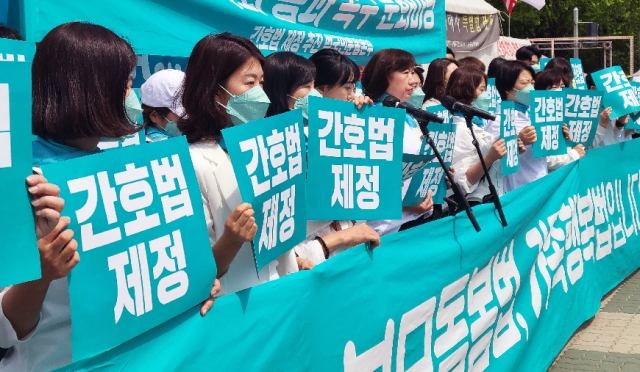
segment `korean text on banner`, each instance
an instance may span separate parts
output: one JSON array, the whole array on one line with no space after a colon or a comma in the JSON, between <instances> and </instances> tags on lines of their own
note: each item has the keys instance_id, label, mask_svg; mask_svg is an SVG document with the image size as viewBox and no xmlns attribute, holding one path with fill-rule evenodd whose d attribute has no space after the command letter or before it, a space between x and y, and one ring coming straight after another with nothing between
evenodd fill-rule
<instances>
[{"instance_id":1,"label":"korean text on banner","mask_svg":"<svg viewBox=\"0 0 640 372\"><path fill-rule=\"evenodd\" d=\"M308 57L319 50L327 48L335 49L351 58L360 65L364 65L375 52L387 48L401 48L411 52L419 63L427 63L445 54L446 40L445 1L421 0L402 1L398 0L372 1L332 0L207 0L180 2L168 2L116 0L92 3L91 9L75 0L39 0L25 5L25 16L34 27L27 28L27 40L38 41L54 27L70 20L89 19L93 22L109 28L129 41L137 52L143 55L161 55L169 49L174 56L188 57L194 45L204 36L226 31L250 39L265 55L280 51L288 51ZM171 19L171 27L160 27L152 20L140 19L139 14L154 14L163 19ZM150 58L142 63L152 69L159 63L167 65L168 60ZM491 29L496 38L499 33L499 25L495 22ZM182 62L176 62L182 67Z\"/></svg>"},{"instance_id":2,"label":"korean text on banner","mask_svg":"<svg viewBox=\"0 0 640 372\"><path fill-rule=\"evenodd\" d=\"M599 122L603 93L598 91L590 90L568 89L562 89L566 93L565 104L565 122L569 128L570 137L569 146L574 146L581 144L586 147L592 146L597 130Z\"/></svg>"},{"instance_id":3,"label":"korean text on banner","mask_svg":"<svg viewBox=\"0 0 640 372\"><path fill-rule=\"evenodd\" d=\"M255 218L258 228L253 244L255 262L258 271L272 261L291 249L306 238L306 224L307 218L305 196L305 173L306 165L304 153L305 145L301 110L294 110L289 112L247 124L224 129L223 133L243 201L251 204L255 211Z\"/></svg>"},{"instance_id":4,"label":"korean text on banner","mask_svg":"<svg viewBox=\"0 0 640 372\"><path fill-rule=\"evenodd\" d=\"M36 279L40 277L40 258L36 239L34 219L30 203L25 178L32 174L31 131L31 67L35 50L35 43L4 39L0 39L0 91L0 223L11 232L3 235L3 241L0 247L0 287Z\"/></svg>"},{"instance_id":5,"label":"korean text on banner","mask_svg":"<svg viewBox=\"0 0 640 372\"><path fill-rule=\"evenodd\" d=\"M537 141L533 144L532 149L534 158L538 158L555 155L567 154L567 145L563 133L562 128L564 121L564 107L565 93L556 91L545 90L543 91L531 91L531 124L535 127L537 134Z\"/></svg>"},{"instance_id":6,"label":"korean text on banner","mask_svg":"<svg viewBox=\"0 0 640 372\"><path fill-rule=\"evenodd\" d=\"M490 203L473 208L482 230L478 234L464 215L442 219L381 238L381 246L372 251L363 246L351 248L309 271L299 272L217 300L210 313L202 319L196 308L109 352L62 369L66 371L109 369L120 371L159 370L274 371L512 371L545 372L577 328L600 310L601 298L640 266L639 170L640 141L636 140L592 150L589 155L557 170L539 180L500 196L510 225L502 227ZM275 341L279 347L255 347Z\"/></svg>"},{"instance_id":7,"label":"korean text on banner","mask_svg":"<svg viewBox=\"0 0 640 372\"><path fill-rule=\"evenodd\" d=\"M570 61L574 78L573 81L574 86L573 88L581 90L589 90L586 83L585 76L581 60L577 58L571 58Z\"/></svg>"},{"instance_id":8,"label":"korean text on banner","mask_svg":"<svg viewBox=\"0 0 640 372\"><path fill-rule=\"evenodd\" d=\"M401 213L402 148L405 116L404 110L366 105L358 111L353 103L315 97L309 97L308 193L315 196L308 199L307 204L310 220L355 220L400 219Z\"/></svg>"},{"instance_id":9,"label":"korean text on banner","mask_svg":"<svg viewBox=\"0 0 640 372\"><path fill-rule=\"evenodd\" d=\"M502 175L506 177L519 171L520 169L518 138L515 124L517 112L514 107L515 103L512 101L506 101L501 104L501 112L500 116L501 120L500 133L500 138L505 140L505 146L507 150L507 154L501 159L502 165Z\"/></svg>"},{"instance_id":10,"label":"korean text on banner","mask_svg":"<svg viewBox=\"0 0 640 372\"><path fill-rule=\"evenodd\" d=\"M422 202L431 190L434 204L443 204L447 189L446 182L446 176L437 158L434 158L426 165L424 169L413 177L403 200L403 206L411 206ZM428 125L429 135L436 145L436 149L440 152L447 168L451 166L457 125L451 123L449 111L439 105L437 106L427 107L427 111L436 114L446 120L444 124L436 124L432 123ZM435 156L431 147L427 145L424 153Z\"/></svg>"},{"instance_id":11,"label":"korean text on banner","mask_svg":"<svg viewBox=\"0 0 640 372\"><path fill-rule=\"evenodd\" d=\"M134 146L44 166L43 171L46 177L61 188L61 195L65 200L65 211L72 217L70 227L76 234L81 261L69 274L69 288L72 329L72 356L75 361L112 348L166 321L199 303L208 297L216 276L216 268L207 232L200 192L185 138L181 137L143 146Z\"/></svg>"},{"instance_id":12,"label":"korean text on banner","mask_svg":"<svg viewBox=\"0 0 640 372\"><path fill-rule=\"evenodd\" d=\"M604 92L604 96L603 101L604 107L612 107L611 118L618 118L626 114L640 111L640 99L639 99L620 66L615 66L593 73L592 76L597 89Z\"/></svg>"}]
</instances>

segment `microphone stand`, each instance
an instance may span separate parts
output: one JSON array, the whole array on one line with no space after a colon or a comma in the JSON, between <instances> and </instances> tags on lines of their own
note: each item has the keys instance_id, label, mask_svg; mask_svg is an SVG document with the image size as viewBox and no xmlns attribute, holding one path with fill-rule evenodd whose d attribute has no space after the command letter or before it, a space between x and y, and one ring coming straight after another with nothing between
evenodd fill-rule
<instances>
[{"instance_id":1,"label":"microphone stand","mask_svg":"<svg viewBox=\"0 0 640 372\"><path fill-rule=\"evenodd\" d=\"M499 214L502 226L505 227L507 226L507 222L503 210L497 191L490 177L486 163L473 129L473 125L472 121L473 117L472 115L465 115L466 124L471 133L472 139L473 139L472 143L477 151L484 173L489 185L489 189L492 196L493 202Z\"/></svg>"},{"instance_id":2,"label":"microphone stand","mask_svg":"<svg viewBox=\"0 0 640 372\"><path fill-rule=\"evenodd\" d=\"M437 149L436 145L432 138L430 137L428 128L427 127L428 121L421 120L417 120L420 128L423 134L426 138L428 144L431 148L450 183L452 190L458 199L462 202L467 215L477 233L481 231L481 229L467 200L460 190L458 186L455 182L446 165L441 155Z\"/></svg>"}]
</instances>

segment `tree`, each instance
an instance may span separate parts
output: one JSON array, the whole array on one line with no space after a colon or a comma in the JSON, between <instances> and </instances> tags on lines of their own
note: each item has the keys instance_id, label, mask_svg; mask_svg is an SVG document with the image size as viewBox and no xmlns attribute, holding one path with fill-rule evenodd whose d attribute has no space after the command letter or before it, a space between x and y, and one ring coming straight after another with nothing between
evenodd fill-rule
<instances>
[{"instance_id":1,"label":"tree","mask_svg":"<svg viewBox=\"0 0 640 372\"><path fill-rule=\"evenodd\" d=\"M591 21L599 23L599 36L634 36L636 42L634 46L636 51L640 48L638 37L640 30L640 0L547 0L545 6L539 11L522 1L518 1L513 10L511 20L511 36L518 38L534 38L573 37L573 10L576 6L580 11L580 21ZM629 43L625 41L618 41L613 43L613 64L622 66L625 71L629 72ZM602 50L581 50L580 55L584 65L585 71L594 71L603 68ZM503 0L486 0L500 11L506 11ZM555 56L572 57L572 51L557 51ZM581 25L579 29L579 36L586 36L585 26ZM634 60L637 70L638 65L637 51ZM503 24L503 31L507 28L505 20Z\"/></svg>"}]
</instances>

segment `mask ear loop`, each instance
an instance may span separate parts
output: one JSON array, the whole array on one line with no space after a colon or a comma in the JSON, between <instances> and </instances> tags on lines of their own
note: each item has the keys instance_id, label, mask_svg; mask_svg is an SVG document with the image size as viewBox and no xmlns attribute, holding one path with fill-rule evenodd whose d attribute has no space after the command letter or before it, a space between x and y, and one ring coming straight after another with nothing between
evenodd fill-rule
<instances>
[{"instance_id":1,"label":"mask ear loop","mask_svg":"<svg viewBox=\"0 0 640 372\"><path fill-rule=\"evenodd\" d=\"M236 97L236 95L231 94L229 91L220 84L217 85L228 94L229 94L230 98ZM223 107L223 108L227 109L227 106L221 103L217 100L216 99L216 103Z\"/></svg>"}]
</instances>

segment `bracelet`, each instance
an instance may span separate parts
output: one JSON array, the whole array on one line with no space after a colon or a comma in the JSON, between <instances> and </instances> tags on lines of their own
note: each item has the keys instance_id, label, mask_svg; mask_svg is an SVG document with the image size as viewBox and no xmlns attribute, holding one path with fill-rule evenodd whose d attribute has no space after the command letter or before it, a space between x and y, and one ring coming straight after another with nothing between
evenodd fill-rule
<instances>
[{"instance_id":1,"label":"bracelet","mask_svg":"<svg viewBox=\"0 0 640 372\"><path fill-rule=\"evenodd\" d=\"M330 254L330 252L326 244L322 238L318 236L316 236L315 240L317 240L321 245L322 246L325 258L326 259L328 259Z\"/></svg>"}]
</instances>

